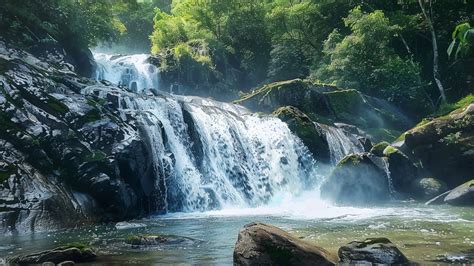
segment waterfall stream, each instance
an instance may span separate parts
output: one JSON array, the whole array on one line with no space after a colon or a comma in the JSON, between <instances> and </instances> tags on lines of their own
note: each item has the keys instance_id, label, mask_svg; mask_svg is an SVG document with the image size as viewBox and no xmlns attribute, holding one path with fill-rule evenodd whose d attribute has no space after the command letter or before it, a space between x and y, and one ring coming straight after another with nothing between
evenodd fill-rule
<instances>
[{"instance_id":1,"label":"waterfall stream","mask_svg":"<svg viewBox=\"0 0 474 266\"><path fill-rule=\"evenodd\" d=\"M275 193L287 192L296 194L315 187L319 182L316 163L307 149L297 137L292 134L285 123L271 116L259 116L238 105L223 103L199 97L175 96L160 92L151 95L133 93L117 89L120 114L125 119L130 115L135 116L140 123L141 132L145 135L154 160L154 169L157 176L156 185L165 211L192 211L241 206L259 206L269 201ZM157 87L157 77L153 78L143 55L114 57L109 55L95 54L100 67L98 79L106 79L116 84L137 83L138 92ZM107 86L90 86L82 92L88 94L95 92L106 98L111 88Z\"/></svg>"},{"instance_id":2,"label":"waterfall stream","mask_svg":"<svg viewBox=\"0 0 474 266\"><path fill-rule=\"evenodd\" d=\"M158 69L147 62L147 55L115 56L95 53L98 64L97 80L105 80L127 87L129 91L114 89L108 86L95 85L84 89L83 93L99 95L105 99L110 92L118 97L118 108L123 119L133 115L139 123L141 134L147 140L150 152L154 161L154 170L156 174L156 189L163 211L169 212L182 211L201 211L220 208L253 207L266 204L277 194L287 193L296 196L309 190L317 190L322 178L318 173L318 165L300 139L291 133L286 124L272 116L263 116L252 113L242 106L196 97L171 95L160 91L158 87L159 73ZM361 151L362 146L353 142L341 129L327 126L325 130L333 164L349 153ZM146 93L153 88L153 93Z\"/></svg>"},{"instance_id":3,"label":"waterfall stream","mask_svg":"<svg viewBox=\"0 0 474 266\"><path fill-rule=\"evenodd\" d=\"M98 80L106 80L118 85L127 86L131 91L140 92L144 90L157 89L159 85L159 71L157 67L147 62L150 56L145 54L129 55L124 56L122 55L112 55L100 53L94 53L94 57L98 65L95 78Z\"/></svg>"}]
</instances>

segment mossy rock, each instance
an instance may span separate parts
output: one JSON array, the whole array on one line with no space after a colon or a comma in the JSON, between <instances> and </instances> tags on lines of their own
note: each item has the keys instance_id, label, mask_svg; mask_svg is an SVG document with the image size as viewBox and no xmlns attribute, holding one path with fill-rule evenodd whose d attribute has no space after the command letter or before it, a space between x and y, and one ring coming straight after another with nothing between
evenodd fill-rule
<instances>
[{"instance_id":1,"label":"mossy rock","mask_svg":"<svg viewBox=\"0 0 474 266\"><path fill-rule=\"evenodd\" d=\"M342 123L350 124L359 127L373 137L372 140L377 142L382 140L391 141L397 138L401 132L407 129L411 125L408 118L402 114L394 107L385 101L364 95L358 91L353 89L340 89L336 87L328 85L315 83L309 80L295 79L267 84L249 93L242 95L235 103L244 105L254 111L273 112L277 109L286 106L293 106L297 108L307 115L312 121L325 124Z\"/></svg>"},{"instance_id":2,"label":"mossy rock","mask_svg":"<svg viewBox=\"0 0 474 266\"><path fill-rule=\"evenodd\" d=\"M416 199L421 200L428 200L433 198L447 191L448 189L447 185L442 181L432 177L427 177L423 178L420 178L413 181L411 188L411 196Z\"/></svg>"},{"instance_id":3,"label":"mossy rock","mask_svg":"<svg viewBox=\"0 0 474 266\"><path fill-rule=\"evenodd\" d=\"M316 83L309 80L296 79L291 80L271 83L267 84L248 93L241 95L240 99L234 101L234 103L243 105L254 111L273 112L280 107L289 106L293 106L299 109L310 117L315 121L320 122L326 122L324 121L320 121L319 118L326 120L332 116L326 97L321 93L336 90L337 88L329 85Z\"/></svg>"},{"instance_id":4,"label":"mossy rock","mask_svg":"<svg viewBox=\"0 0 474 266\"><path fill-rule=\"evenodd\" d=\"M347 156L339 162L337 166L326 180L325 180L320 189L322 198L327 199L336 203L347 205L368 205L376 203L385 202L391 199L391 192L389 186L388 178L382 167L383 164L380 158L368 153L352 154Z\"/></svg>"},{"instance_id":5,"label":"mossy rock","mask_svg":"<svg viewBox=\"0 0 474 266\"><path fill-rule=\"evenodd\" d=\"M340 90L329 92L323 93L327 96L332 109L339 120L346 121L351 121L354 117L354 109L358 112L363 108L364 102L361 93L356 90L351 89L347 90ZM364 117L358 117L357 121L353 121L353 124L365 124Z\"/></svg>"},{"instance_id":6,"label":"mossy rock","mask_svg":"<svg viewBox=\"0 0 474 266\"><path fill-rule=\"evenodd\" d=\"M407 193L411 193L411 186L414 180L418 179L418 170L414 163L411 161L409 157L398 149L392 146L388 146L384 149L383 154L387 159L388 167L393 185L394 189L398 192Z\"/></svg>"},{"instance_id":7,"label":"mossy rock","mask_svg":"<svg viewBox=\"0 0 474 266\"><path fill-rule=\"evenodd\" d=\"M418 161L420 161L424 168L433 175L445 182L452 188L461 183L468 181L474 171L474 131L474 104L469 104L446 115L422 121L418 125L404 133L404 146L413 156Z\"/></svg>"},{"instance_id":8,"label":"mossy rock","mask_svg":"<svg viewBox=\"0 0 474 266\"><path fill-rule=\"evenodd\" d=\"M321 162L326 163L330 163L330 155L329 146L325 137L321 129L305 114L298 109L294 107L290 106L285 106L287 107L282 107L276 110L273 115L279 118L286 123L292 132L299 137L312 153L314 155L315 159Z\"/></svg>"},{"instance_id":9,"label":"mossy rock","mask_svg":"<svg viewBox=\"0 0 474 266\"><path fill-rule=\"evenodd\" d=\"M371 153L377 156L382 157L384 155L383 153L386 147L390 146L390 143L386 142L385 140L374 145L370 151L370 153Z\"/></svg>"}]
</instances>

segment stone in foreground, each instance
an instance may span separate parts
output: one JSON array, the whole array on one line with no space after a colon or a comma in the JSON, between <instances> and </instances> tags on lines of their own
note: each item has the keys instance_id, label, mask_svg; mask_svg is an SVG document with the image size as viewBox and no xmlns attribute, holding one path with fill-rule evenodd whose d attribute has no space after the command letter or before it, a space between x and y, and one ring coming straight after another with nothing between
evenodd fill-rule
<instances>
[{"instance_id":1,"label":"stone in foreground","mask_svg":"<svg viewBox=\"0 0 474 266\"><path fill-rule=\"evenodd\" d=\"M55 249L27 255L23 256L16 257L9 260L9 263L14 264L39 264L47 262L51 262L57 264L67 261L78 262L89 262L94 261L97 257L95 253L92 249L88 248L68 247L60 247Z\"/></svg>"},{"instance_id":2,"label":"stone in foreground","mask_svg":"<svg viewBox=\"0 0 474 266\"><path fill-rule=\"evenodd\" d=\"M395 264L399 265L408 264L409 260L404 255L388 238L369 238L364 241L354 241L340 248L338 252L339 259L342 264L378 264L391 265Z\"/></svg>"},{"instance_id":3,"label":"stone in foreground","mask_svg":"<svg viewBox=\"0 0 474 266\"><path fill-rule=\"evenodd\" d=\"M239 234L233 255L234 259L234 264L239 265L335 265L336 259L327 251L321 248L309 244L292 236L279 228L261 223L251 223L245 226Z\"/></svg>"}]
</instances>

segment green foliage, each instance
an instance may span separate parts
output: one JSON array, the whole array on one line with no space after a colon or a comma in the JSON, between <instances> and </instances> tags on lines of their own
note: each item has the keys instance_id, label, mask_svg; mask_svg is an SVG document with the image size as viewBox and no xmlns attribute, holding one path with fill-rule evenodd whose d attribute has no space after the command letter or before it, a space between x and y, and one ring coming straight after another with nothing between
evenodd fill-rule
<instances>
[{"instance_id":1,"label":"green foliage","mask_svg":"<svg viewBox=\"0 0 474 266\"><path fill-rule=\"evenodd\" d=\"M60 43L68 47L72 47L91 46L95 45L100 41L109 41L115 39L117 35L120 31L121 25L117 19L113 16L110 6L112 2L95 0L79 0L75 1L67 0L20 1L12 0L5 0L2 4L2 8L0 12L0 24L2 35L10 39L17 41L17 45L21 45L27 47L42 43Z\"/></svg>"},{"instance_id":2,"label":"green foliage","mask_svg":"<svg viewBox=\"0 0 474 266\"><path fill-rule=\"evenodd\" d=\"M448 48L447 52L450 57L453 53L453 52L456 47L456 50L454 54L456 59L457 59L459 55L464 56L466 55L469 48L471 44L470 41L469 37L473 35L474 35L474 28L472 28L468 22L457 25L452 35L452 41Z\"/></svg>"},{"instance_id":3,"label":"green foliage","mask_svg":"<svg viewBox=\"0 0 474 266\"><path fill-rule=\"evenodd\" d=\"M223 77L227 76L230 68L237 69L246 75L241 82L254 85L265 78L269 60L270 42L265 21L265 9L262 3L248 0L242 1L233 0L229 1L217 1L207 0L203 1L191 0L173 1L171 15L157 9L154 21L154 31L151 37L153 46L152 53L157 54L172 49L179 53L183 43L198 41L206 43L209 53L209 63L217 68Z\"/></svg>"},{"instance_id":4,"label":"green foliage","mask_svg":"<svg viewBox=\"0 0 474 266\"><path fill-rule=\"evenodd\" d=\"M461 99L455 103L447 103L442 105L436 113L438 116L445 115L457 109L465 107L470 104L474 103L474 94L469 94Z\"/></svg>"},{"instance_id":5,"label":"green foliage","mask_svg":"<svg viewBox=\"0 0 474 266\"><path fill-rule=\"evenodd\" d=\"M328 37L324 44L325 61L313 75L317 79L327 82L332 82L341 87L354 88L371 95L388 99L400 105L407 105L416 99L424 101L420 94L418 81L420 73L419 66L398 55L390 44L400 27L392 24L382 11L378 10L370 13L363 12L361 8L357 7L344 19L346 26L350 29L350 33L346 35L342 34L336 28ZM416 106L421 106L419 101Z\"/></svg>"}]
</instances>

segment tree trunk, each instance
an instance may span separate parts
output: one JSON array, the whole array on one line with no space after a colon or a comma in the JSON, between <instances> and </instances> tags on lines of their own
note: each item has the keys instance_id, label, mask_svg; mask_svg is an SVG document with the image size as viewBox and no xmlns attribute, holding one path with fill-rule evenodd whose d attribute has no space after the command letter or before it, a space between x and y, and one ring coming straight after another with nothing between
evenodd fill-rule
<instances>
[{"instance_id":1,"label":"tree trunk","mask_svg":"<svg viewBox=\"0 0 474 266\"><path fill-rule=\"evenodd\" d=\"M430 29L432 41L433 55L433 77L440 93L440 96L443 103L446 102L446 97L444 88L440 78L439 69L439 55L437 39L435 30L431 16L431 14L428 14L424 5L423 0L418 0L419 5L428 25ZM431 0L429 1L430 5L430 13L432 13L432 4Z\"/></svg>"}]
</instances>

